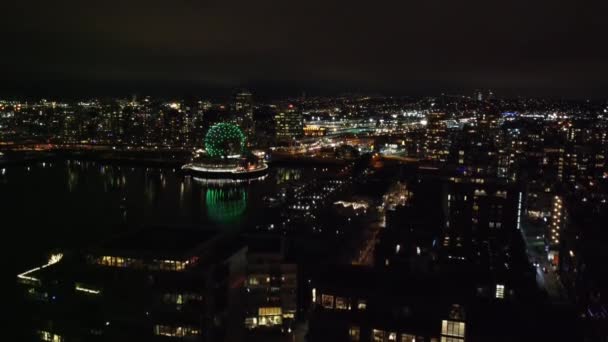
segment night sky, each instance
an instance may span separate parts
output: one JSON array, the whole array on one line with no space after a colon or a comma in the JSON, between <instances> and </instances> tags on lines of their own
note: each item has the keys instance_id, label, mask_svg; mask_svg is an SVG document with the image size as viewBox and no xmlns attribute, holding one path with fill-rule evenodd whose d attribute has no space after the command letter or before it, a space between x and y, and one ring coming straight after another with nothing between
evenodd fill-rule
<instances>
[{"instance_id":1,"label":"night sky","mask_svg":"<svg viewBox=\"0 0 608 342\"><path fill-rule=\"evenodd\" d=\"M82 94L140 91L168 92L199 91L247 86L258 92L281 95L301 92L322 93L353 91L411 95L458 91L466 92L476 88L494 88L498 95L520 95L571 97L605 97L608 93L608 7L605 0L578 1L518 0L455 1L451 0L354 1L202 0L40 1L10 0L1 2L0 93Z\"/></svg>"}]
</instances>

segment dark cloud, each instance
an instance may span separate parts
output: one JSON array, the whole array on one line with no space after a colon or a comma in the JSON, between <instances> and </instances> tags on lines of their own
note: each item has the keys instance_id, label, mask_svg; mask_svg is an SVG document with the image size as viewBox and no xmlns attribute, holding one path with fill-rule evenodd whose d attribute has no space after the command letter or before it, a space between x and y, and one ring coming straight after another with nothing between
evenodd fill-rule
<instances>
[{"instance_id":1,"label":"dark cloud","mask_svg":"<svg viewBox=\"0 0 608 342\"><path fill-rule=\"evenodd\" d=\"M27 85L47 87L68 82L82 82L85 89L87 85L120 88L121 84L146 87L162 87L167 84L184 86L223 87L272 84L274 88L359 89L406 93L447 89L488 87L526 94L554 94L560 96L602 96L608 88L608 47L605 42L608 31L604 17L607 7L604 1L552 1L544 0L476 1L417 0L411 1L277 1L205 0L55 1L21 1L0 4L2 50L0 54L2 89Z\"/></svg>"}]
</instances>

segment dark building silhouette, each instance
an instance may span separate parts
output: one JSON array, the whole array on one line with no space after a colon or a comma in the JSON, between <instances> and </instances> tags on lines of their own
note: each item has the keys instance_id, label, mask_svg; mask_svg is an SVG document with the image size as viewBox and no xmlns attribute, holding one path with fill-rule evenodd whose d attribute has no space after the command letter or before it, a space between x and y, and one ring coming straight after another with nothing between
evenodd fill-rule
<instances>
[{"instance_id":1,"label":"dark building silhouette","mask_svg":"<svg viewBox=\"0 0 608 342\"><path fill-rule=\"evenodd\" d=\"M246 259L246 249L227 236L215 231L180 228L155 228L141 230L116 237L84 252L65 255L59 262L23 275L19 279L31 301L31 310L39 338L48 341L106 341L163 340L167 338L177 338L195 341L215 341L225 339L232 331L229 327L234 325L234 294L240 291L235 280L243 276Z\"/></svg>"}]
</instances>

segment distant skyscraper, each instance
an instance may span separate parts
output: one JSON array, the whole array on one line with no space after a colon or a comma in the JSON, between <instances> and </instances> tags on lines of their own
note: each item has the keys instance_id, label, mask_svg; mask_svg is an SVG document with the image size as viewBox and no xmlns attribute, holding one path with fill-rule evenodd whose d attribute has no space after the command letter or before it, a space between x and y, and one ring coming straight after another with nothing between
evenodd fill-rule
<instances>
[{"instance_id":1,"label":"distant skyscraper","mask_svg":"<svg viewBox=\"0 0 608 342\"><path fill-rule=\"evenodd\" d=\"M275 117L276 127L276 136L278 140L289 141L301 137L303 134L303 119L301 113L294 105L290 104L284 108L280 108L278 112Z\"/></svg>"},{"instance_id":2,"label":"distant skyscraper","mask_svg":"<svg viewBox=\"0 0 608 342\"><path fill-rule=\"evenodd\" d=\"M447 114L442 111L432 111L426 114L426 125L424 145L424 157L427 159L437 161L445 161L449 152L449 140L446 122Z\"/></svg>"},{"instance_id":3,"label":"distant skyscraper","mask_svg":"<svg viewBox=\"0 0 608 342\"><path fill-rule=\"evenodd\" d=\"M254 133L253 110L253 97L251 93L246 90L242 90L235 94L232 109L233 114L236 122L242 129L246 133L248 137L252 137Z\"/></svg>"},{"instance_id":4,"label":"distant skyscraper","mask_svg":"<svg viewBox=\"0 0 608 342\"><path fill-rule=\"evenodd\" d=\"M493 100L495 95L494 96L494 92L492 90L488 90L488 91L484 93L484 91L480 90L475 90L473 98L478 101L491 100Z\"/></svg>"},{"instance_id":5,"label":"distant skyscraper","mask_svg":"<svg viewBox=\"0 0 608 342\"><path fill-rule=\"evenodd\" d=\"M494 92L491 90L489 90L488 93L488 98L489 100L493 100L495 95L494 96Z\"/></svg>"}]
</instances>

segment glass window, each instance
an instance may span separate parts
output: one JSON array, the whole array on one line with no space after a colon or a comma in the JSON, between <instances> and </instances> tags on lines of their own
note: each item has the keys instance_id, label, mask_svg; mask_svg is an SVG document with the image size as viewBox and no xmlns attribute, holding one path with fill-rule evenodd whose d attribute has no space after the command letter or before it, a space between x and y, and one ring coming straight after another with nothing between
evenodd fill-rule
<instances>
[{"instance_id":1,"label":"glass window","mask_svg":"<svg viewBox=\"0 0 608 342\"><path fill-rule=\"evenodd\" d=\"M328 295L323 294L321 300L322 298L322 305L324 308L333 309L334 305L334 296Z\"/></svg>"},{"instance_id":2,"label":"glass window","mask_svg":"<svg viewBox=\"0 0 608 342\"><path fill-rule=\"evenodd\" d=\"M372 341L375 342L384 342L385 335L385 331L381 330L373 329L372 332Z\"/></svg>"},{"instance_id":3,"label":"glass window","mask_svg":"<svg viewBox=\"0 0 608 342\"><path fill-rule=\"evenodd\" d=\"M182 271L186 268L186 264L188 263L181 261L176 261L175 264L175 270L178 271Z\"/></svg>"},{"instance_id":4,"label":"glass window","mask_svg":"<svg viewBox=\"0 0 608 342\"><path fill-rule=\"evenodd\" d=\"M495 297L500 299L504 298L504 285L498 284L497 283L496 288Z\"/></svg>"},{"instance_id":5,"label":"glass window","mask_svg":"<svg viewBox=\"0 0 608 342\"><path fill-rule=\"evenodd\" d=\"M201 333L200 329L190 326L180 326L158 325L154 325L154 334L160 336L178 337L195 336L200 335Z\"/></svg>"},{"instance_id":6,"label":"glass window","mask_svg":"<svg viewBox=\"0 0 608 342\"><path fill-rule=\"evenodd\" d=\"M281 307L260 307L258 310L259 317L260 316L271 316L280 315L282 314Z\"/></svg>"},{"instance_id":7,"label":"glass window","mask_svg":"<svg viewBox=\"0 0 608 342\"><path fill-rule=\"evenodd\" d=\"M258 322L257 317L249 317L245 319L245 324L246 328L251 329L256 328L258 324L257 324Z\"/></svg>"},{"instance_id":8,"label":"glass window","mask_svg":"<svg viewBox=\"0 0 608 342\"><path fill-rule=\"evenodd\" d=\"M359 300L358 302L357 309L360 310L365 310L366 308L366 300Z\"/></svg>"},{"instance_id":9,"label":"glass window","mask_svg":"<svg viewBox=\"0 0 608 342\"><path fill-rule=\"evenodd\" d=\"M249 285L259 285L259 281L257 277L255 276L250 276L249 279Z\"/></svg>"},{"instance_id":10,"label":"glass window","mask_svg":"<svg viewBox=\"0 0 608 342\"><path fill-rule=\"evenodd\" d=\"M462 322L443 320L442 323L442 335L452 336L459 337L464 337L465 335L465 324L466 323Z\"/></svg>"},{"instance_id":11,"label":"glass window","mask_svg":"<svg viewBox=\"0 0 608 342\"><path fill-rule=\"evenodd\" d=\"M152 269L164 271L183 271L190 262L191 261L186 261L164 260L154 260L154 264L149 267Z\"/></svg>"},{"instance_id":12,"label":"glass window","mask_svg":"<svg viewBox=\"0 0 608 342\"><path fill-rule=\"evenodd\" d=\"M282 323L282 318L279 314L275 316L260 316L259 319L258 325L261 326L274 326L281 325Z\"/></svg>"},{"instance_id":13,"label":"glass window","mask_svg":"<svg viewBox=\"0 0 608 342\"><path fill-rule=\"evenodd\" d=\"M336 297L336 309L344 310L348 310L349 308L349 304L347 303L350 301L346 298L342 297Z\"/></svg>"},{"instance_id":14,"label":"glass window","mask_svg":"<svg viewBox=\"0 0 608 342\"><path fill-rule=\"evenodd\" d=\"M349 335L350 341L356 341L356 342L360 341L360 328L357 326L351 326L349 330Z\"/></svg>"},{"instance_id":15,"label":"glass window","mask_svg":"<svg viewBox=\"0 0 608 342\"><path fill-rule=\"evenodd\" d=\"M182 293L184 294L176 293L167 293L162 295L162 299L165 304L175 304L179 305L186 304L190 302L200 302L203 300L202 295L195 293Z\"/></svg>"},{"instance_id":16,"label":"glass window","mask_svg":"<svg viewBox=\"0 0 608 342\"><path fill-rule=\"evenodd\" d=\"M194 302L199 302L203 301L203 297L201 294L195 293L186 293L182 296L184 297L184 301L187 302L193 301Z\"/></svg>"},{"instance_id":17,"label":"glass window","mask_svg":"<svg viewBox=\"0 0 608 342\"><path fill-rule=\"evenodd\" d=\"M442 336L441 338L441 342L462 342L465 340L462 338L454 337Z\"/></svg>"},{"instance_id":18,"label":"glass window","mask_svg":"<svg viewBox=\"0 0 608 342\"><path fill-rule=\"evenodd\" d=\"M96 263L100 265L106 266L121 267L121 268L128 267L135 263L136 260L131 258L118 257L112 256L103 256L98 258L97 257Z\"/></svg>"},{"instance_id":19,"label":"glass window","mask_svg":"<svg viewBox=\"0 0 608 342\"><path fill-rule=\"evenodd\" d=\"M397 341L397 333L393 332L389 332L388 335L388 341Z\"/></svg>"},{"instance_id":20,"label":"glass window","mask_svg":"<svg viewBox=\"0 0 608 342\"><path fill-rule=\"evenodd\" d=\"M401 337L401 342L416 342L416 340L415 335L406 334L402 334Z\"/></svg>"},{"instance_id":21,"label":"glass window","mask_svg":"<svg viewBox=\"0 0 608 342\"><path fill-rule=\"evenodd\" d=\"M55 342L63 342L63 338L59 335L46 331L39 331L39 336L42 341Z\"/></svg>"}]
</instances>

